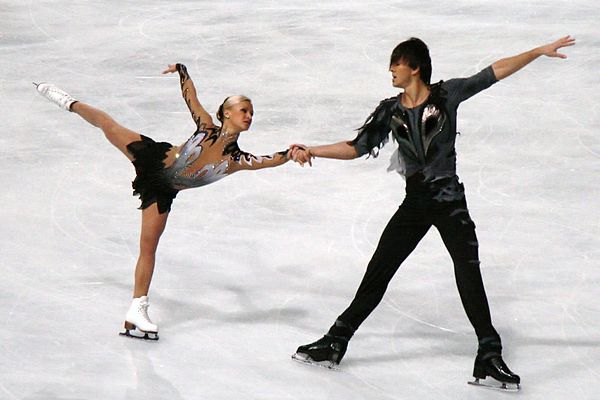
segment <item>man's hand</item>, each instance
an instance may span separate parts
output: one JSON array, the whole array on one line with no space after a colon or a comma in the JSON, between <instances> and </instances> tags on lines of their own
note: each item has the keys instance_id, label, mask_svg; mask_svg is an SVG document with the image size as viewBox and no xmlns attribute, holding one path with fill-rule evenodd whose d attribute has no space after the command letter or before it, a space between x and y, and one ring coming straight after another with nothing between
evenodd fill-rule
<instances>
[{"instance_id":1,"label":"man's hand","mask_svg":"<svg viewBox=\"0 0 600 400\"><path fill-rule=\"evenodd\" d=\"M310 152L310 150L307 146L300 144L293 144L289 146L290 152L290 158L294 161L298 163L303 167L306 162L312 167L312 158L314 158Z\"/></svg>"},{"instance_id":2,"label":"man's hand","mask_svg":"<svg viewBox=\"0 0 600 400\"><path fill-rule=\"evenodd\" d=\"M540 54L550 57L567 58L566 54L559 53L557 50L561 48L575 45L575 38L573 38L569 35L559 39L552 43L539 47Z\"/></svg>"},{"instance_id":3,"label":"man's hand","mask_svg":"<svg viewBox=\"0 0 600 400\"><path fill-rule=\"evenodd\" d=\"M541 46L515 56L501 59L492 64L493 71L497 79L501 80L509 76L518 71L539 57L543 55L550 57L564 59L568 57L556 50L565 47L575 45L575 39L569 36L565 36L549 44Z\"/></svg>"}]
</instances>

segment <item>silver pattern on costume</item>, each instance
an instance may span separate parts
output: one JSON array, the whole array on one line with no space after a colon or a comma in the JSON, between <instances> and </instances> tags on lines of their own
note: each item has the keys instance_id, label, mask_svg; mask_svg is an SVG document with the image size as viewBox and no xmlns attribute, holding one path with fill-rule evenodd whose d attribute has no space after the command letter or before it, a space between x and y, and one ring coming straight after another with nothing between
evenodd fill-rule
<instances>
[{"instance_id":1,"label":"silver pattern on costume","mask_svg":"<svg viewBox=\"0 0 600 400\"><path fill-rule=\"evenodd\" d=\"M177 158L171 168L180 171L188 166L198 159L202 151L202 147L200 144L205 137L207 132L199 132L194 135L182 146L181 151L177 156Z\"/></svg>"},{"instance_id":2,"label":"silver pattern on costume","mask_svg":"<svg viewBox=\"0 0 600 400\"><path fill-rule=\"evenodd\" d=\"M186 170L199 158L203 150L201 143L208 134L205 132L198 132L189 139L182 147L180 153L178 153L173 164L165 170L174 187L187 188L203 186L214 182L227 176L227 171L229 164L227 160L222 160L218 163L208 164L191 174L186 174Z\"/></svg>"},{"instance_id":3,"label":"silver pattern on costume","mask_svg":"<svg viewBox=\"0 0 600 400\"><path fill-rule=\"evenodd\" d=\"M405 148L409 150L413 153L414 157L418 157L417 151L413 143L408 138L408 133L409 129L408 125L399 114L394 114L391 119L391 127L394 132L403 132L403 135L397 134L394 136L397 142L403 144ZM390 163L387 169L388 172L395 171L401 175L405 180L406 176L406 164L398 148L396 149L390 158Z\"/></svg>"},{"instance_id":4,"label":"silver pattern on costume","mask_svg":"<svg viewBox=\"0 0 600 400\"><path fill-rule=\"evenodd\" d=\"M407 121L404 120L400 114L394 114L391 119L391 126L392 130L397 134L393 135L399 144L403 144L406 149L410 151L415 158L419 158L418 152L414 144L410 139L409 132L409 127Z\"/></svg>"},{"instance_id":5,"label":"silver pattern on costume","mask_svg":"<svg viewBox=\"0 0 600 400\"><path fill-rule=\"evenodd\" d=\"M427 153L433 140L443 129L446 118L445 114L441 112L439 108L432 104L428 104L423 111L421 122L421 132L423 143L424 152Z\"/></svg>"},{"instance_id":6,"label":"silver pattern on costume","mask_svg":"<svg viewBox=\"0 0 600 400\"><path fill-rule=\"evenodd\" d=\"M208 164L206 165L190 177L181 177L179 178L181 182L186 182L188 187L197 186L203 186L214 182L223 178L227 175L227 170L229 166L229 162L225 160L217 164Z\"/></svg>"},{"instance_id":7,"label":"silver pattern on costume","mask_svg":"<svg viewBox=\"0 0 600 400\"><path fill-rule=\"evenodd\" d=\"M387 171L396 171L405 178L407 170L407 163L404 157L408 157L410 163L412 159L419 163L426 162L432 144L435 138L442 132L447 121L446 114L433 104L428 104L424 107L419 126L420 134L420 138L423 148L423 155L418 151L409 134L409 127L402 114L397 113L392 116L390 125L394 133L394 137L397 141L399 146L391 157Z\"/></svg>"},{"instance_id":8,"label":"silver pattern on costume","mask_svg":"<svg viewBox=\"0 0 600 400\"><path fill-rule=\"evenodd\" d=\"M406 179L406 165L404 160L397 147L396 149L390 158L390 163L387 169L387 172L395 171L402 176L403 179Z\"/></svg>"},{"instance_id":9,"label":"silver pattern on costume","mask_svg":"<svg viewBox=\"0 0 600 400\"><path fill-rule=\"evenodd\" d=\"M262 163L266 160L271 160L275 157L271 156L256 156L251 154L245 153L241 158L239 162L239 164L241 164L243 159L247 165L253 167L255 162L256 163L260 164Z\"/></svg>"}]
</instances>

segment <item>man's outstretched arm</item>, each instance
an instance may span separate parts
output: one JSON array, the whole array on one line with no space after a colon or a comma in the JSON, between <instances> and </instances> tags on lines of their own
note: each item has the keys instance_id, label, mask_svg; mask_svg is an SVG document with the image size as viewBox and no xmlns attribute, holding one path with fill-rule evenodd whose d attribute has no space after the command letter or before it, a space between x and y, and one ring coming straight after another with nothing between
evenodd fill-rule
<instances>
[{"instance_id":1,"label":"man's outstretched arm","mask_svg":"<svg viewBox=\"0 0 600 400\"><path fill-rule=\"evenodd\" d=\"M492 67L495 75L498 80L506 78L524 67L539 57L543 56L563 58L567 58L566 54L559 53L558 49L565 47L571 46L575 44L575 38L571 38L570 36L566 36L549 44L535 48L531 50L515 56L501 59L492 64Z\"/></svg>"},{"instance_id":2,"label":"man's outstretched arm","mask_svg":"<svg viewBox=\"0 0 600 400\"><path fill-rule=\"evenodd\" d=\"M319 146L311 146L311 147L299 144L290 145L291 158L302 165L307 162L312 166L311 159L316 157L346 160L357 158L359 156L354 146L348 141Z\"/></svg>"}]
</instances>

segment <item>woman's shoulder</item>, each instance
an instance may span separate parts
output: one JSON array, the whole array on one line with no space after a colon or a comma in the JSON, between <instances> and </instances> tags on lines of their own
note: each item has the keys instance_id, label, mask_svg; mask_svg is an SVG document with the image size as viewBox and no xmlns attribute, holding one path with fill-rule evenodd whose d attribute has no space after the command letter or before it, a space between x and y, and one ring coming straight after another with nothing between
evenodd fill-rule
<instances>
[{"instance_id":1,"label":"woman's shoulder","mask_svg":"<svg viewBox=\"0 0 600 400\"><path fill-rule=\"evenodd\" d=\"M208 124L203 122L198 125L198 131L201 132L210 133L208 134L220 133L222 128L220 126L212 124Z\"/></svg>"}]
</instances>

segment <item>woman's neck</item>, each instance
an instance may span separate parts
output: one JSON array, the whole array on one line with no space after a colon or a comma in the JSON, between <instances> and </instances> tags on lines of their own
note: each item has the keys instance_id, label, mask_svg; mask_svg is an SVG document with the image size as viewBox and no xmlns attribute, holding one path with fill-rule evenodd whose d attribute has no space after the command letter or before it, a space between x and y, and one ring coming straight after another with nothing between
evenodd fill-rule
<instances>
[{"instance_id":1,"label":"woman's neck","mask_svg":"<svg viewBox=\"0 0 600 400\"><path fill-rule=\"evenodd\" d=\"M224 139L235 140L239 137L240 131L237 131L232 129L228 129L228 127L224 126L221 128L220 135L218 135Z\"/></svg>"}]
</instances>

